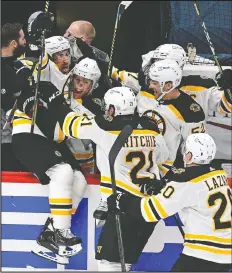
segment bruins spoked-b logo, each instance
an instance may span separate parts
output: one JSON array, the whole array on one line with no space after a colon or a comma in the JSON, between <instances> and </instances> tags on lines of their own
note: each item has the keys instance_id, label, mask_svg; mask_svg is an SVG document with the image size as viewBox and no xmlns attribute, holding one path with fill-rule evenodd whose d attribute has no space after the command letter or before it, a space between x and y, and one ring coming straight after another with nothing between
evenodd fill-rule
<instances>
[{"instance_id":1,"label":"bruins spoked-b logo","mask_svg":"<svg viewBox=\"0 0 232 273\"><path fill-rule=\"evenodd\" d=\"M146 116L156 121L157 124L160 132L163 136L164 135L166 131L166 126L164 118L157 112L153 110L148 110L144 112L143 116Z\"/></svg>"},{"instance_id":2,"label":"bruins spoked-b logo","mask_svg":"<svg viewBox=\"0 0 232 273\"><path fill-rule=\"evenodd\" d=\"M55 153L56 156L61 157L62 156L60 152L56 150Z\"/></svg>"}]
</instances>

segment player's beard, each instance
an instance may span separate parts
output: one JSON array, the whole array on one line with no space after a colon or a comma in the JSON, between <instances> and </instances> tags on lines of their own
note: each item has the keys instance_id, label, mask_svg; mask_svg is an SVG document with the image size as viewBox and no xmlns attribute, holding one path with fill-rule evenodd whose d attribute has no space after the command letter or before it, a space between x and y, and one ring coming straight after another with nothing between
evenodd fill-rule
<instances>
[{"instance_id":1,"label":"player's beard","mask_svg":"<svg viewBox=\"0 0 232 273\"><path fill-rule=\"evenodd\" d=\"M15 57L19 57L23 54L24 54L26 50L26 46L24 45L22 45L18 44L18 45L15 49L13 54Z\"/></svg>"}]
</instances>

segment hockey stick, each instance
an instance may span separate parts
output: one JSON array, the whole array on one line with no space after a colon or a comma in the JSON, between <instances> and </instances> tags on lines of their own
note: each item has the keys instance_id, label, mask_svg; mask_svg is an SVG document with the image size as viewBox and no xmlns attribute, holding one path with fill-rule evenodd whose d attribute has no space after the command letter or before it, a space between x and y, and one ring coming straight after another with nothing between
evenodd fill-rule
<instances>
[{"instance_id":1,"label":"hockey stick","mask_svg":"<svg viewBox=\"0 0 232 273\"><path fill-rule=\"evenodd\" d=\"M112 63L113 52L114 52L115 41L117 30L119 27L120 20L123 13L133 1L122 1L119 5L118 7L116 19L114 30L113 37L112 41L111 50L109 61L108 68L108 74L107 72L108 77L111 77Z\"/></svg>"},{"instance_id":2,"label":"hockey stick","mask_svg":"<svg viewBox=\"0 0 232 273\"><path fill-rule=\"evenodd\" d=\"M213 55L213 57L218 67L219 71L222 74L223 73L222 68L218 60L218 56L217 58L215 51L214 46L211 40L205 24L200 13L199 6L198 8L197 1L194 1L194 6L196 10L198 16L199 16L203 30L204 30L204 33L210 48Z\"/></svg>"},{"instance_id":3,"label":"hockey stick","mask_svg":"<svg viewBox=\"0 0 232 273\"><path fill-rule=\"evenodd\" d=\"M111 177L113 194L117 193L116 185L115 176L114 164L118 154L120 151L125 142L131 134L133 130L131 126L130 125L126 125L121 131L117 138L116 139L109 153L109 161ZM121 226L120 215L116 213L115 215L118 244L120 260L122 272L126 272L126 267L125 260L123 243Z\"/></svg>"},{"instance_id":4,"label":"hockey stick","mask_svg":"<svg viewBox=\"0 0 232 273\"><path fill-rule=\"evenodd\" d=\"M42 62L44 54L45 44L45 34L46 30L44 30L42 31L41 40L41 53L40 53L38 69L37 76L37 80L35 90L35 98L33 108L32 122L31 127L30 133L33 134L34 130L34 129L36 118L38 106L38 94L40 79L42 66ZM49 5L49 1L46 1L45 6L45 12L49 11L48 10Z\"/></svg>"}]
</instances>

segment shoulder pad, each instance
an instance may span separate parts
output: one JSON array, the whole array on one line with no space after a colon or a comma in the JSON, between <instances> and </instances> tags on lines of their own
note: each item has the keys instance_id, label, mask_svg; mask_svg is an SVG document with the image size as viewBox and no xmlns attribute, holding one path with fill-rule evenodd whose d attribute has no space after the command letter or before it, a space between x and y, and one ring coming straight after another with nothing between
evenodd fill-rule
<instances>
[{"instance_id":1,"label":"shoulder pad","mask_svg":"<svg viewBox=\"0 0 232 273\"><path fill-rule=\"evenodd\" d=\"M210 166L208 165L205 165L201 166L196 166L184 168L178 168L172 167L171 170L172 173L169 178L169 181L180 182L187 182L198 177L202 175L210 172Z\"/></svg>"},{"instance_id":2,"label":"shoulder pad","mask_svg":"<svg viewBox=\"0 0 232 273\"><path fill-rule=\"evenodd\" d=\"M192 97L181 91L180 90L181 94L177 99L173 100L172 101L173 106L179 111L183 118L186 123L193 123L191 122L197 123L205 120L205 116L204 112L202 108Z\"/></svg>"}]
</instances>

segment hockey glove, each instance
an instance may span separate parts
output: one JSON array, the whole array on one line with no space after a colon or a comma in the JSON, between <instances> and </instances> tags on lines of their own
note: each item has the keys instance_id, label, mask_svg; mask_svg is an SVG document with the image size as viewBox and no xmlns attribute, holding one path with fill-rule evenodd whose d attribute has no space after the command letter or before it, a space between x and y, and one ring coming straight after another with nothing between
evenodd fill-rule
<instances>
[{"instance_id":1,"label":"hockey glove","mask_svg":"<svg viewBox=\"0 0 232 273\"><path fill-rule=\"evenodd\" d=\"M131 195L122 193L116 193L118 194L113 194L108 197L107 199L108 209L109 213L118 213L120 212L125 213L128 205L131 201Z\"/></svg>"},{"instance_id":2,"label":"hockey glove","mask_svg":"<svg viewBox=\"0 0 232 273\"><path fill-rule=\"evenodd\" d=\"M230 69L225 69L221 75L221 73L217 73L216 76L216 80L218 85L222 90L231 89L232 87L232 70Z\"/></svg>"},{"instance_id":3,"label":"hockey glove","mask_svg":"<svg viewBox=\"0 0 232 273\"><path fill-rule=\"evenodd\" d=\"M222 74L218 73L216 75L216 80L220 89L224 91L225 96L228 101L228 102L232 104L232 70L230 69L225 69Z\"/></svg>"},{"instance_id":4,"label":"hockey glove","mask_svg":"<svg viewBox=\"0 0 232 273\"><path fill-rule=\"evenodd\" d=\"M65 100L62 91L58 90L55 85L54 85L50 82L45 81L41 81L39 84L39 91L40 95L39 96L42 100L48 104L52 104L57 103L59 104L64 102Z\"/></svg>"},{"instance_id":5,"label":"hockey glove","mask_svg":"<svg viewBox=\"0 0 232 273\"><path fill-rule=\"evenodd\" d=\"M153 179L155 180L151 180L151 182L143 184L140 187L140 192L144 194L151 195L156 195L160 193L162 189L166 186L167 183L166 180L161 180Z\"/></svg>"},{"instance_id":6,"label":"hockey glove","mask_svg":"<svg viewBox=\"0 0 232 273\"><path fill-rule=\"evenodd\" d=\"M51 32L54 22L54 15L50 12L40 12L34 13L35 15L35 20L33 17L32 19L28 26L28 33L30 38L29 39L32 44L36 44L36 46L39 42L38 40L41 36L43 31L45 31L47 33Z\"/></svg>"}]
</instances>

